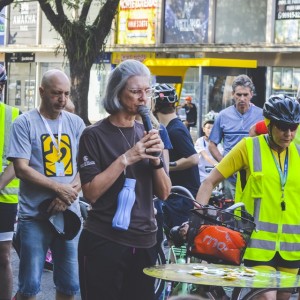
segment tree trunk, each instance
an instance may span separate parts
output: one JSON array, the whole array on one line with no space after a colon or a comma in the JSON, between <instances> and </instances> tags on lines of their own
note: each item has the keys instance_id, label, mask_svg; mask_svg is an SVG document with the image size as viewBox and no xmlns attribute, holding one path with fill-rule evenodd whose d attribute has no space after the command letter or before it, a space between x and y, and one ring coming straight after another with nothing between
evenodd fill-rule
<instances>
[{"instance_id":1,"label":"tree trunk","mask_svg":"<svg viewBox=\"0 0 300 300\"><path fill-rule=\"evenodd\" d=\"M78 62L72 62L70 59L70 66L71 88L71 98L75 105L75 109L76 113L81 117L86 125L90 125L91 124L88 117L88 95L90 79L90 72L91 66L82 65Z\"/></svg>"}]
</instances>

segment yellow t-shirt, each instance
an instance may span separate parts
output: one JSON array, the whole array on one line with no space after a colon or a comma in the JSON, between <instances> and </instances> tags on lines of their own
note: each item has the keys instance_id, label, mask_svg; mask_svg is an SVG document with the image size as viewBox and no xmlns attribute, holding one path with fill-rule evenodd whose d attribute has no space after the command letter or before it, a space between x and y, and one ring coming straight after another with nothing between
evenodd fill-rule
<instances>
[{"instance_id":1,"label":"yellow t-shirt","mask_svg":"<svg viewBox=\"0 0 300 300\"><path fill-rule=\"evenodd\" d=\"M243 169L246 171L246 180L249 176L250 170L249 165L248 154L246 146L245 138L244 138L234 147L229 152L221 161L216 167L219 172L226 178L230 177L231 175L240 170ZM284 151L279 154L276 151L272 150L274 156L280 164L281 166L281 170L283 170L285 157L286 155L286 151Z\"/></svg>"}]
</instances>

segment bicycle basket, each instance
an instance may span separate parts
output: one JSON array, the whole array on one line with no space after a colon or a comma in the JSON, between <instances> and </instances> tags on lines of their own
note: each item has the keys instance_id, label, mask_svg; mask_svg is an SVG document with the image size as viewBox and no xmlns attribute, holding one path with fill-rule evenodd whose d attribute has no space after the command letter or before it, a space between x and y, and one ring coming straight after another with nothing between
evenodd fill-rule
<instances>
[{"instance_id":1,"label":"bicycle basket","mask_svg":"<svg viewBox=\"0 0 300 300\"><path fill-rule=\"evenodd\" d=\"M255 224L252 220L251 215L246 212L244 208L231 212L210 206L199 209L195 209L191 210L190 225L188 237L188 251L190 255L197 257L211 263L233 264L240 265L248 243L252 233L255 228Z\"/></svg>"}]
</instances>

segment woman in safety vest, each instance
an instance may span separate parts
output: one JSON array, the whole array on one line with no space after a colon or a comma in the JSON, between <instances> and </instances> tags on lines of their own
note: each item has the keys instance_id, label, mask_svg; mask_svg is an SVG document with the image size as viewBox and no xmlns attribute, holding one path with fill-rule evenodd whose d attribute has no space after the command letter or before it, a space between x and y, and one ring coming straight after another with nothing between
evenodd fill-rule
<instances>
[{"instance_id":1,"label":"woman in safety vest","mask_svg":"<svg viewBox=\"0 0 300 300\"><path fill-rule=\"evenodd\" d=\"M268 134L245 138L236 145L213 170L207 178L201 185L195 199L204 206L208 203L213 188L226 178L238 171L244 170L246 174L244 182L238 181L235 201L244 203L247 211L253 215L257 230L253 232L244 256L244 266L261 267L297 274L300 266L300 224L299 219L300 203L299 199L300 191L299 177L300 163L300 147L296 146L293 140L300 121L300 104L296 100L285 95L271 95L264 105L263 112L268 129ZM265 293L263 299L289 299L290 295L288 291L279 290Z\"/></svg>"}]
</instances>

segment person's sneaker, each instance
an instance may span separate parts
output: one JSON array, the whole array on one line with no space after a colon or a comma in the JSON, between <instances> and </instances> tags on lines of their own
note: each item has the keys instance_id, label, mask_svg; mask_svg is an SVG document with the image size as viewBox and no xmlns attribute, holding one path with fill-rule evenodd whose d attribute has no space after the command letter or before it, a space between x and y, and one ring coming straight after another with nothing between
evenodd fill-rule
<instances>
[{"instance_id":1,"label":"person's sneaker","mask_svg":"<svg viewBox=\"0 0 300 300\"><path fill-rule=\"evenodd\" d=\"M49 271L53 271L53 269L52 254L50 248L47 252L45 261L44 265L44 269Z\"/></svg>"}]
</instances>

